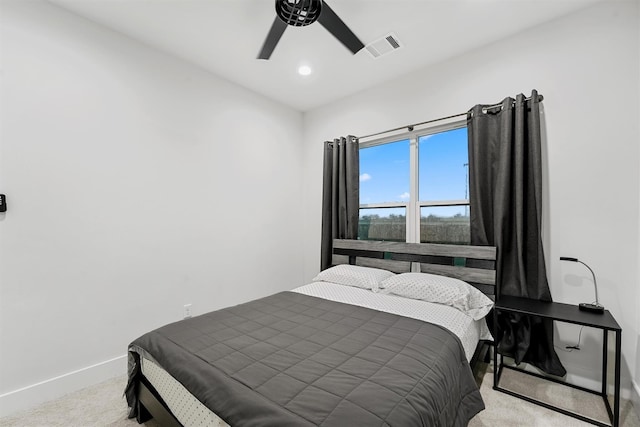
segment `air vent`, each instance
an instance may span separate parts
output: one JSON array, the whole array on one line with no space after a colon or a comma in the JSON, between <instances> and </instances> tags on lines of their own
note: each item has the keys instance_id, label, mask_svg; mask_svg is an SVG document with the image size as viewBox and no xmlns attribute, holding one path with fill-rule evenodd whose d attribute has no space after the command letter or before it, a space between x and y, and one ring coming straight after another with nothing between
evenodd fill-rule
<instances>
[{"instance_id":1,"label":"air vent","mask_svg":"<svg viewBox=\"0 0 640 427\"><path fill-rule=\"evenodd\" d=\"M367 52L375 59L379 58L392 52L402 47L402 45L396 35L390 32L389 34L381 38L370 43L365 46Z\"/></svg>"}]
</instances>

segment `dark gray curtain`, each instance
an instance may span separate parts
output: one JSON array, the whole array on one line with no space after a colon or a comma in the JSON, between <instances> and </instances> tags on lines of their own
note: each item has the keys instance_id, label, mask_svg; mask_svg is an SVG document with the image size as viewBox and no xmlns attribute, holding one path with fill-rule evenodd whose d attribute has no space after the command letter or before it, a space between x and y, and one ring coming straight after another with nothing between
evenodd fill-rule
<instances>
[{"instance_id":1,"label":"dark gray curtain","mask_svg":"<svg viewBox=\"0 0 640 427\"><path fill-rule=\"evenodd\" d=\"M541 162L540 99L538 93L534 89L528 102L522 93L515 98L505 98L499 106L477 105L470 110L468 118L471 243L477 245L495 245L498 249L497 264L499 295L509 295L551 301L541 237ZM499 316L497 324L492 327L500 353L514 358L517 363L529 363L550 374L561 376L567 374L554 349L552 322L533 316L511 315Z\"/></svg>"},{"instance_id":2,"label":"dark gray curtain","mask_svg":"<svg viewBox=\"0 0 640 427\"><path fill-rule=\"evenodd\" d=\"M323 270L331 266L332 252L332 242L334 238L347 239L357 239L359 212L359 147L357 138L353 136L337 138L332 142L325 142L324 149L323 194L322 220L321 259L321 269Z\"/></svg>"}]
</instances>

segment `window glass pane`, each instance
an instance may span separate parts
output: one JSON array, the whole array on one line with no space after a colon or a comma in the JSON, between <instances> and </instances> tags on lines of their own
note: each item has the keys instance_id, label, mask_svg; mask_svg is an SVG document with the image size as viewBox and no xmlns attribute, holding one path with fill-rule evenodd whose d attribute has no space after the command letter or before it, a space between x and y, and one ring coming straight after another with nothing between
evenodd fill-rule
<instances>
[{"instance_id":1,"label":"window glass pane","mask_svg":"<svg viewBox=\"0 0 640 427\"><path fill-rule=\"evenodd\" d=\"M377 208L375 209L360 209L358 236L358 240L377 240L406 242L406 208Z\"/></svg>"},{"instance_id":2,"label":"window glass pane","mask_svg":"<svg viewBox=\"0 0 640 427\"><path fill-rule=\"evenodd\" d=\"M468 205L462 206L448 206L426 207L421 207L420 232L420 242L425 243L466 244L470 244L470 232L469 209Z\"/></svg>"},{"instance_id":3,"label":"window glass pane","mask_svg":"<svg viewBox=\"0 0 640 427\"><path fill-rule=\"evenodd\" d=\"M468 154L467 127L420 137L419 140L419 201L448 200L468 200Z\"/></svg>"},{"instance_id":4,"label":"window glass pane","mask_svg":"<svg viewBox=\"0 0 640 427\"><path fill-rule=\"evenodd\" d=\"M390 202L407 202L409 198L410 183L409 178L409 139L406 140L360 149L359 155L360 159L360 204L366 204Z\"/></svg>"}]
</instances>

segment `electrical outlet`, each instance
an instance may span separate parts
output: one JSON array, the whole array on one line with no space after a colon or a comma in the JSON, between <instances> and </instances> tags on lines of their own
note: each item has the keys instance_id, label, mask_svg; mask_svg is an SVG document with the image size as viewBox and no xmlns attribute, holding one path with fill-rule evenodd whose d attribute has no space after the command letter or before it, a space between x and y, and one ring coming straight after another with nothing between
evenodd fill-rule
<instances>
[{"instance_id":1,"label":"electrical outlet","mask_svg":"<svg viewBox=\"0 0 640 427\"><path fill-rule=\"evenodd\" d=\"M187 319L192 317L192 304L189 303L184 305L184 319Z\"/></svg>"}]
</instances>

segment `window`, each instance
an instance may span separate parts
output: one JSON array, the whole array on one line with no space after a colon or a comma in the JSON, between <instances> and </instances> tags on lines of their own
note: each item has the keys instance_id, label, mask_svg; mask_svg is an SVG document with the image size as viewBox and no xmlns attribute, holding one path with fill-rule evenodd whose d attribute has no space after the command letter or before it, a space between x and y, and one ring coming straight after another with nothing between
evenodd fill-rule
<instances>
[{"instance_id":1,"label":"window","mask_svg":"<svg viewBox=\"0 0 640 427\"><path fill-rule=\"evenodd\" d=\"M468 244L470 240L468 181L468 152L466 123L458 121L447 125L408 132L399 136L360 143L360 217L358 238L364 240L379 240L459 244Z\"/></svg>"},{"instance_id":2,"label":"window","mask_svg":"<svg viewBox=\"0 0 640 427\"><path fill-rule=\"evenodd\" d=\"M405 139L360 149L360 205L359 230L358 235L360 239L398 241L406 241L407 226L407 203L409 199L408 186L410 179L410 139Z\"/></svg>"}]
</instances>

